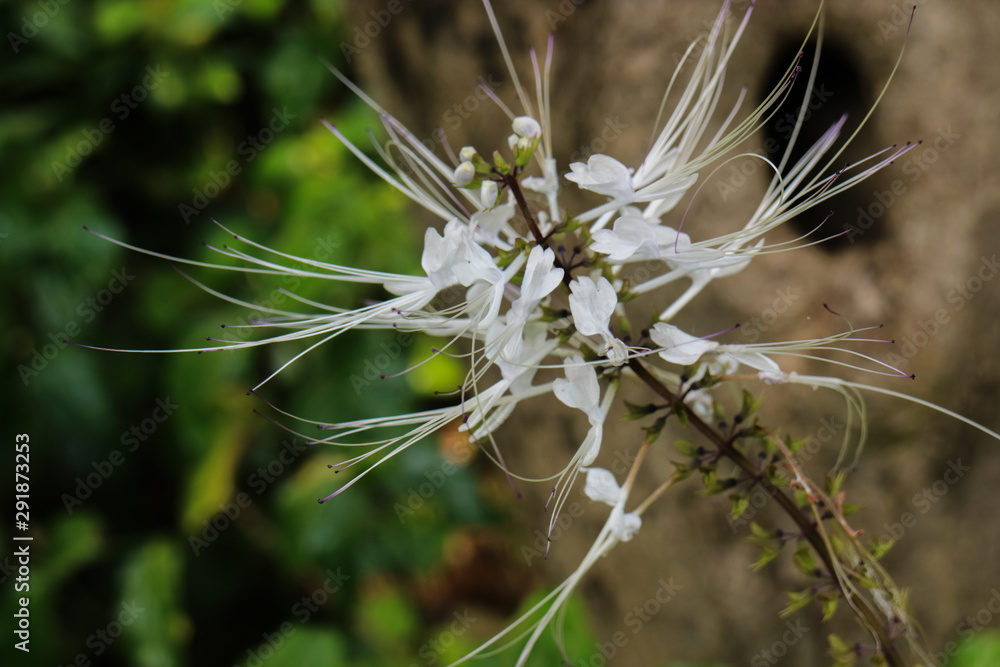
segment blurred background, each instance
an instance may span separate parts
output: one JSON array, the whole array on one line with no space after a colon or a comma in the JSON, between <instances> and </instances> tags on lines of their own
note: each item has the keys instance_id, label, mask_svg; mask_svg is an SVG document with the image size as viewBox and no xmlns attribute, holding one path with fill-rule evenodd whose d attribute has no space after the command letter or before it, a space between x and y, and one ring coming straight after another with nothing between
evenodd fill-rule
<instances>
[{"instance_id":1,"label":"blurred background","mask_svg":"<svg viewBox=\"0 0 1000 667\"><path fill-rule=\"evenodd\" d=\"M378 119L326 70L315 55L326 57L429 139L437 126L450 132L454 147L494 131L476 80L509 94L509 82L477 4L258 0L42 2L0 4L6 51L0 73L0 236L5 464L12 471L14 434L30 434L30 656L14 649L8 635L0 650L4 665L444 665L491 636L573 569L583 547L568 539L549 565L531 551L540 524L537 497L516 503L503 477L453 429L412 448L327 505L315 503L345 481L326 467L343 459L342 453L314 447L252 411L291 423L269 406L324 423L439 406L436 390L457 386L465 371L446 357L394 381L376 379L420 361L438 341L367 332L345 335L283 371L254 397L245 393L302 348L278 346L213 354L129 354L94 351L62 343L156 350L203 346L206 336L241 336L248 309L210 296L163 260L126 250L84 231L83 226L138 247L178 257L232 264L210 248L232 241L210 218L245 237L304 258L405 273L418 271L425 218L363 167L319 122L327 117L359 146L369 147L368 129L380 137ZM638 81L655 62L647 54L628 64L626 18L642 14L565 1L536 4L501 16L511 48L521 55L557 30L563 90L609 90L561 134L561 164L597 150L595 137L608 137L606 111L628 98L608 80ZM746 664L774 639L747 620L751 639L708 633L720 623L742 623L719 611L709 591L671 566L705 607L673 605L660 618L665 624L612 662L680 666L685 658ZM655 575L629 588L621 583L668 551L654 541L646 550L616 552L615 574L600 574L570 606L563 633L572 664L603 665L600 652L628 609L657 588ZM283 288L323 303L355 306L383 295L329 283L290 284L263 276L183 268L211 288L263 307L280 304ZM0 597L6 629L17 606L13 500L0 500ZM668 36L643 36L636 46L661 38L665 58L695 37L716 8L685 2ZM992 332L996 320L986 314L942 335L917 362L964 346L959 331ZM953 665L998 665L995 636L986 632L967 643ZM864 314L887 312L909 334L926 313L859 297ZM993 374L969 383L982 389L963 406L981 420L996 409ZM768 600L764 617L781 627L782 579L748 591L750 601ZM617 147L627 151L647 140L646 122L629 110L618 125L634 128ZM914 539L947 544L941 533L919 534L970 506L958 505L914 531ZM632 90L652 114L666 79ZM890 243L840 270L848 274L894 252ZM560 650L548 640L529 664L560 664ZM597 67L574 66L574 53L617 54ZM953 628L967 610L955 603L931 626ZM899 42L891 42L871 56L880 77ZM693 647L668 654L656 641L687 636ZM741 549L718 567L738 570L753 560ZM905 469L890 448L882 452L890 470ZM777 53L756 45L756 69ZM703 571L705 549L683 556ZM0 498L14 497L9 473L0 484ZM721 521L720 544L740 542ZM557 107L579 106L577 93L558 98ZM512 664L511 652L478 664ZM593 537L582 521L573 541ZM969 613L988 602L969 595ZM758 30L780 25L774 13ZM560 421L557 440L573 430ZM893 27L892 5L881 10Z\"/></svg>"}]
</instances>

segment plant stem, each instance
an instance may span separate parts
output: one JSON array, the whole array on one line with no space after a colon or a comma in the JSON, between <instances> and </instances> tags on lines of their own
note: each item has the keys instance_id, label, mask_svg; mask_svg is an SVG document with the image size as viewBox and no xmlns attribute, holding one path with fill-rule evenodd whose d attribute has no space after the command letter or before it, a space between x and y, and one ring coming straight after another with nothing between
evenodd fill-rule
<instances>
[{"instance_id":1,"label":"plant stem","mask_svg":"<svg viewBox=\"0 0 1000 667\"><path fill-rule=\"evenodd\" d=\"M723 455L735 464L766 491L796 524L804 537L823 562L831 578L838 583L842 592L849 600L852 608L872 634L881 649L889 667L905 667L905 663L875 612L865 599L855 597L852 591L844 587L836 576L834 561L836 555L831 553L816 524L802 512L791 497L763 477L751 461L734 446L735 435L727 439L702 419L685 403L645 367L641 360L632 357L627 364L644 384L670 403L684 411L689 423L718 448Z\"/></svg>"},{"instance_id":2,"label":"plant stem","mask_svg":"<svg viewBox=\"0 0 1000 667\"><path fill-rule=\"evenodd\" d=\"M513 194L519 210L526 222L532 235L539 246L548 248L548 240L542 233L525 197L516 173L501 175L503 182ZM557 253L554 261L556 266L563 269L562 281L568 289L573 279L569 268Z\"/></svg>"}]
</instances>

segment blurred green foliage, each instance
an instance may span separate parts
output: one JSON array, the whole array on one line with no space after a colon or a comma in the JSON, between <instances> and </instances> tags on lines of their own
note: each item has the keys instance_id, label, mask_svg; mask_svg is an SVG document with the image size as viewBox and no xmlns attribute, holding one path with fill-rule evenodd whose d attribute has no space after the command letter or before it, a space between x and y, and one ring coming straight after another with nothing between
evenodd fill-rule
<instances>
[{"instance_id":1,"label":"blurred green foliage","mask_svg":"<svg viewBox=\"0 0 1000 667\"><path fill-rule=\"evenodd\" d=\"M305 258L399 272L418 272L422 235L404 198L366 170L319 122L326 116L361 147L379 121L317 61L316 52L342 66L340 41L350 34L340 0L99 1L91 3L9 2L0 6L8 51L0 76L4 93L0 116L0 256L3 262L0 320L4 353L6 439L21 431L31 436L31 660L4 641L0 647L2 664L203 665L442 665L489 637L523 602L535 575L526 572L506 591L493 571L478 572L486 554L523 571L514 549L488 531L504 517L479 481L492 470L484 459L463 465L413 511L400 517L397 508L450 456L441 439L420 443L329 504L316 504L355 473L332 474L344 453L305 445L317 432L276 413L267 402L308 419L335 421L425 408L435 404L434 390L457 385L463 373L458 362L443 357L408 378L382 382L365 374L371 361L394 342L392 334L354 333L322 346L263 386L260 399L245 393L303 347L272 347L212 354L117 354L71 346L62 342L150 350L203 347L206 336L243 336L243 330L218 327L248 323L248 309L209 295L162 260L131 252L84 231L83 226L138 247L182 258L236 264L211 249L233 241L211 218L249 239ZM336 283L304 280L294 286L271 277L181 267L194 281L259 306L285 299L282 288L318 302L346 305L385 295ZM382 371L401 371L440 342L418 337ZM587 621L575 602L565 629L568 644L592 646ZM9 619L17 603L9 550L4 548L3 616ZM0 541L11 545L9 503L1 506ZM552 665L560 653L550 640L532 663ZM251 413L254 409L304 434L290 433ZM14 491L6 478L0 491L8 499ZM482 664L508 664L510 653Z\"/></svg>"}]
</instances>

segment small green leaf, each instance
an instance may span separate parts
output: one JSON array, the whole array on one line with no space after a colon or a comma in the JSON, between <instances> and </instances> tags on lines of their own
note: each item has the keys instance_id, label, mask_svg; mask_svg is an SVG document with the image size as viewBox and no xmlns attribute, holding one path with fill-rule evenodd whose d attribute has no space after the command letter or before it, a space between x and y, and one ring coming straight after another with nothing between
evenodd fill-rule
<instances>
[{"instance_id":1,"label":"small green leaf","mask_svg":"<svg viewBox=\"0 0 1000 667\"><path fill-rule=\"evenodd\" d=\"M626 421L633 421L641 419L656 412L658 407L651 403L644 405L640 405L632 403L628 401L624 401L627 411Z\"/></svg>"},{"instance_id":2,"label":"small green leaf","mask_svg":"<svg viewBox=\"0 0 1000 667\"><path fill-rule=\"evenodd\" d=\"M863 504L847 503L842 504L842 513L844 517L850 516L858 512L863 508Z\"/></svg>"},{"instance_id":3,"label":"small green leaf","mask_svg":"<svg viewBox=\"0 0 1000 667\"><path fill-rule=\"evenodd\" d=\"M822 621L826 621L833 617L836 611L838 603L838 598L835 596L830 596L822 599L823 616Z\"/></svg>"},{"instance_id":4,"label":"small green leaf","mask_svg":"<svg viewBox=\"0 0 1000 667\"><path fill-rule=\"evenodd\" d=\"M809 589L796 592L793 591L787 592L789 599L789 603L778 615L783 618L787 617L806 606L812 600L813 595Z\"/></svg>"},{"instance_id":5,"label":"small green leaf","mask_svg":"<svg viewBox=\"0 0 1000 667\"><path fill-rule=\"evenodd\" d=\"M732 519L737 519L748 509L750 501L749 496L742 494L732 494L729 496L733 503L731 514Z\"/></svg>"},{"instance_id":6,"label":"small green leaf","mask_svg":"<svg viewBox=\"0 0 1000 667\"><path fill-rule=\"evenodd\" d=\"M763 547L761 555L751 566L752 570L755 572L760 570L773 560L779 553L779 549L773 546L768 545L768 546Z\"/></svg>"},{"instance_id":7,"label":"small green leaf","mask_svg":"<svg viewBox=\"0 0 1000 667\"><path fill-rule=\"evenodd\" d=\"M751 521L750 527L752 535L752 539L755 541L770 541L775 539L775 535L772 531L768 531L755 521Z\"/></svg>"},{"instance_id":8,"label":"small green leaf","mask_svg":"<svg viewBox=\"0 0 1000 667\"><path fill-rule=\"evenodd\" d=\"M816 564L810 547L805 543L801 543L797 549L794 558L794 562L797 568L804 574L811 577L815 574Z\"/></svg>"},{"instance_id":9,"label":"small green leaf","mask_svg":"<svg viewBox=\"0 0 1000 667\"><path fill-rule=\"evenodd\" d=\"M666 421L666 417L660 417L650 426L643 429L646 435L642 441L646 444L652 444L659 438Z\"/></svg>"},{"instance_id":10,"label":"small green leaf","mask_svg":"<svg viewBox=\"0 0 1000 667\"><path fill-rule=\"evenodd\" d=\"M674 441L674 447L682 454L689 457L694 458L698 455L698 447L689 441L682 439Z\"/></svg>"},{"instance_id":11,"label":"small green leaf","mask_svg":"<svg viewBox=\"0 0 1000 667\"><path fill-rule=\"evenodd\" d=\"M869 547L873 560L880 560L892 547L895 543L895 541L891 539L885 540L879 539L877 540L873 540Z\"/></svg>"},{"instance_id":12,"label":"small green leaf","mask_svg":"<svg viewBox=\"0 0 1000 667\"><path fill-rule=\"evenodd\" d=\"M841 470L838 474L832 477L827 477L825 481L824 487L827 494L832 497L840 491L847 476L847 471Z\"/></svg>"}]
</instances>

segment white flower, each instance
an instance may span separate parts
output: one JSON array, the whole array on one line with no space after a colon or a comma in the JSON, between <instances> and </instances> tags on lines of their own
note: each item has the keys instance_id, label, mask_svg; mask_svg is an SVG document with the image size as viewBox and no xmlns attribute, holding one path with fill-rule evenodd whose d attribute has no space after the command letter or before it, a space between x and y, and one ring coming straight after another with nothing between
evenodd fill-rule
<instances>
[{"instance_id":1,"label":"white flower","mask_svg":"<svg viewBox=\"0 0 1000 667\"><path fill-rule=\"evenodd\" d=\"M522 331L538 304L560 284L563 274L563 268L554 268L555 256L554 251L536 245L530 251L524 272L519 296L513 303L506 316L507 327L502 336L503 353L510 360L519 359L522 341Z\"/></svg>"},{"instance_id":2,"label":"white flower","mask_svg":"<svg viewBox=\"0 0 1000 667\"><path fill-rule=\"evenodd\" d=\"M641 518L636 512L625 513L623 508L617 504L612 510L609 522L611 533L614 538L621 542L626 542L632 539L641 527Z\"/></svg>"},{"instance_id":3,"label":"white flower","mask_svg":"<svg viewBox=\"0 0 1000 667\"><path fill-rule=\"evenodd\" d=\"M443 236L430 226L425 232L424 247L421 265L435 287L441 289L455 284L459 281L454 272L455 265L462 261L467 234L467 227L456 219L447 223Z\"/></svg>"},{"instance_id":4,"label":"white flower","mask_svg":"<svg viewBox=\"0 0 1000 667\"><path fill-rule=\"evenodd\" d=\"M605 503L613 507L608 523L612 536L620 542L630 541L641 526L641 517L634 512L625 513L622 505L627 497L611 472L602 468L588 468L584 492L591 500Z\"/></svg>"},{"instance_id":5,"label":"white flower","mask_svg":"<svg viewBox=\"0 0 1000 667\"><path fill-rule=\"evenodd\" d=\"M591 424L595 425L603 423L604 418L600 408L600 391L597 376L593 367L585 363L581 356L577 355L566 361L564 368L566 377L555 380L553 387L554 394L561 402L570 407L579 409L586 413Z\"/></svg>"},{"instance_id":6,"label":"white flower","mask_svg":"<svg viewBox=\"0 0 1000 667\"><path fill-rule=\"evenodd\" d=\"M718 359L723 362L729 361L748 366L762 372L771 374L775 376L781 373L781 369L775 361L761 353L748 350L744 345L730 345L719 346L718 351Z\"/></svg>"},{"instance_id":7,"label":"white flower","mask_svg":"<svg viewBox=\"0 0 1000 667\"><path fill-rule=\"evenodd\" d=\"M569 299L570 307L577 331L585 336L600 335L605 343L605 353L614 365L619 366L627 361L627 349L623 342L613 336L609 328L610 320L617 305L617 295L614 288L606 278L600 275L597 282L586 276L579 276L570 285L571 293Z\"/></svg>"},{"instance_id":8,"label":"white flower","mask_svg":"<svg viewBox=\"0 0 1000 667\"><path fill-rule=\"evenodd\" d=\"M594 242L589 246L593 251L608 255L611 260L617 262L646 259L660 259L666 253L674 254L686 251L690 246L690 240L687 234L679 233L671 227L654 224L639 216L623 215L616 220L612 230L601 229L593 233Z\"/></svg>"},{"instance_id":9,"label":"white flower","mask_svg":"<svg viewBox=\"0 0 1000 667\"><path fill-rule=\"evenodd\" d=\"M587 476L584 491L585 495L592 500L602 502L612 506L618 503L621 496L621 490L613 473L605 468L586 468Z\"/></svg>"},{"instance_id":10,"label":"white flower","mask_svg":"<svg viewBox=\"0 0 1000 667\"><path fill-rule=\"evenodd\" d=\"M625 165L611 157L600 154L593 154L586 164L578 162L570 164L572 173L566 175L567 180L575 182L581 188L611 197L615 202L623 205L632 202L634 195L629 170Z\"/></svg>"},{"instance_id":11,"label":"white flower","mask_svg":"<svg viewBox=\"0 0 1000 667\"><path fill-rule=\"evenodd\" d=\"M690 365L696 363L703 354L718 347L717 342L700 339L684 332L676 326L661 322L656 324L650 331L651 339L663 348L659 352L659 356L671 363L682 365Z\"/></svg>"}]
</instances>

